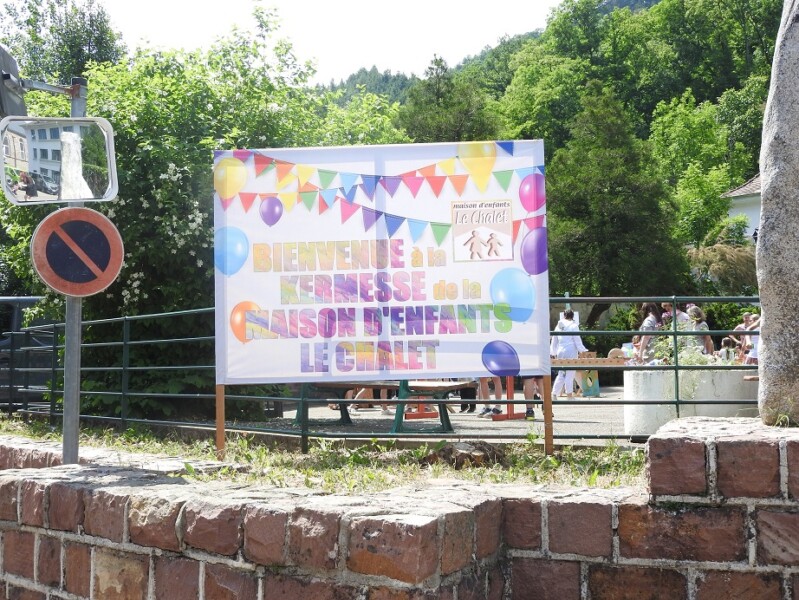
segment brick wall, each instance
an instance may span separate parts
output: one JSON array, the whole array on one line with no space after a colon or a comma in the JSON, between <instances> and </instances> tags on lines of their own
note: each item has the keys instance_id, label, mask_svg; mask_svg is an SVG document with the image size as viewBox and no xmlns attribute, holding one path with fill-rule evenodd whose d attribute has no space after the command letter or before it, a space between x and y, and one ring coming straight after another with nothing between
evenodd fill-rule
<instances>
[{"instance_id":1,"label":"brick wall","mask_svg":"<svg viewBox=\"0 0 799 600\"><path fill-rule=\"evenodd\" d=\"M60 448L0 438L0 571L0 598L27 600L203 599L444 600L754 599L799 600L799 429L770 428L753 419L689 418L668 423L648 444L648 489L602 490L433 482L423 489L402 488L368 496L321 495L306 489L271 489L191 482L147 469L119 465L119 457L81 452L83 460L94 464L58 467Z\"/></svg>"}]
</instances>

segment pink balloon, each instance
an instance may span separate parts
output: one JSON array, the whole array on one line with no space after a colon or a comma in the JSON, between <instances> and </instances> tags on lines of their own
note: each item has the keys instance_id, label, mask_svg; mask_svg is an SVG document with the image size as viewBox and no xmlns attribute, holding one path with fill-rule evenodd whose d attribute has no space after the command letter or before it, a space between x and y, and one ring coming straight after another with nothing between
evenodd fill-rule
<instances>
[{"instance_id":1,"label":"pink balloon","mask_svg":"<svg viewBox=\"0 0 799 600\"><path fill-rule=\"evenodd\" d=\"M544 205L546 201L545 188L545 179L543 175L539 173L535 173L527 176L522 180L519 190L519 197L523 206L527 211L532 212L537 210Z\"/></svg>"}]
</instances>

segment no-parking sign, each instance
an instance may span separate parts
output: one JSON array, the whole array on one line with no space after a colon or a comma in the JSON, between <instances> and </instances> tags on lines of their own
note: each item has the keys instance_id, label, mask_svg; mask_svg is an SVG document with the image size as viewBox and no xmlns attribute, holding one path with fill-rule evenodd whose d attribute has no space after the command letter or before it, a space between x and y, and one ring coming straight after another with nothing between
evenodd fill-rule
<instances>
[{"instance_id":1,"label":"no-parking sign","mask_svg":"<svg viewBox=\"0 0 799 600\"><path fill-rule=\"evenodd\" d=\"M55 291L71 297L86 297L104 290L115 280L120 271L124 254L123 243L118 230L110 220L99 212L80 207L60 209L47 216L38 226L33 235L31 246L32 261L36 271L44 282Z\"/></svg>"}]
</instances>

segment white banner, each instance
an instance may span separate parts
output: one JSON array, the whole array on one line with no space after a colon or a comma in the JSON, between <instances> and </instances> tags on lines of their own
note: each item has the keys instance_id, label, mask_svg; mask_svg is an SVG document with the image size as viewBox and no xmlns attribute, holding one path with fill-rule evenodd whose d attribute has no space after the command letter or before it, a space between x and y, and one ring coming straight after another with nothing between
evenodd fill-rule
<instances>
[{"instance_id":1,"label":"white banner","mask_svg":"<svg viewBox=\"0 0 799 600\"><path fill-rule=\"evenodd\" d=\"M214 159L217 384L342 381L549 374L549 316L543 144L542 140L327 148L219 151Z\"/></svg>"}]
</instances>

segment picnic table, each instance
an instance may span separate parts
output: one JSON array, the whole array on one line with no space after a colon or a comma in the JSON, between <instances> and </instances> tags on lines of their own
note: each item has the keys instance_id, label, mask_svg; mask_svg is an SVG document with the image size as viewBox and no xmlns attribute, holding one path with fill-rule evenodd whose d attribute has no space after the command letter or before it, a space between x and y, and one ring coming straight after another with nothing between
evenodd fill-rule
<instances>
[{"instance_id":1,"label":"picnic table","mask_svg":"<svg viewBox=\"0 0 799 600\"><path fill-rule=\"evenodd\" d=\"M347 391L356 388L379 389L387 389L395 392L398 400L391 433L400 433L408 431L404 426L405 414L405 405L409 403L408 400L416 396L428 397L434 400L445 400L450 393L475 386L475 382L470 380L449 381L435 380L389 380L387 381L367 381L349 382L343 381L317 382L310 384L303 384L301 395L304 401L311 388L321 391L327 391L336 394L335 398L343 400ZM432 402L438 405L438 415L441 427L424 430L424 432L454 432L448 413L446 402ZM338 424L353 424L347 408L348 402L339 402L340 417ZM302 401L297 412L297 420L301 422L308 419L308 404ZM414 428L415 433L421 431Z\"/></svg>"}]
</instances>

